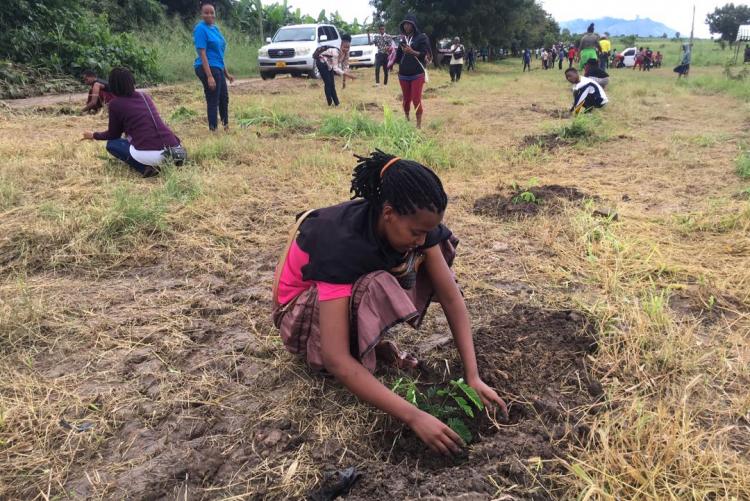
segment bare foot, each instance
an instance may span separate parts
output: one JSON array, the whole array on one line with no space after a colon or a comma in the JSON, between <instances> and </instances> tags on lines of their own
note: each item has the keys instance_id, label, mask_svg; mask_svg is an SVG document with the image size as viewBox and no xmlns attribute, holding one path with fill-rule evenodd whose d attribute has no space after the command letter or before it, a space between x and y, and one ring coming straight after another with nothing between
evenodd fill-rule
<instances>
[{"instance_id":1,"label":"bare foot","mask_svg":"<svg viewBox=\"0 0 750 501\"><path fill-rule=\"evenodd\" d=\"M416 369L419 365L418 359L412 355L399 349L393 341L381 341L375 348L377 357L385 363L401 369Z\"/></svg>"}]
</instances>

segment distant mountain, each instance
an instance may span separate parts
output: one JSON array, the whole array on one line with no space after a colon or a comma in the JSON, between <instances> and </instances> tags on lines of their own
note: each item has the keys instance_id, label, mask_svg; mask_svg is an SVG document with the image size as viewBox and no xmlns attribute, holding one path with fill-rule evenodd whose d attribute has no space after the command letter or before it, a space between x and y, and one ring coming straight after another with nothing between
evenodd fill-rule
<instances>
[{"instance_id":1,"label":"distant mountain","mask_svg":"<svg viewBox=\"0 0 750 501\"><path fill-rule=\"evenodd\" d=\"M636 35L640 37L659 37L666 33L670 38L673 37L676 31L659 22L654 21L649 18L643 18L637 17L633 20L630 20L608 17L592 20L578 19L559 23L561 29L567 28L572 33L584 33L591 22L594 22L595 26L596 32L600 34L606 32L613 36L624 35Z\"/></svg>"}]
</instances>

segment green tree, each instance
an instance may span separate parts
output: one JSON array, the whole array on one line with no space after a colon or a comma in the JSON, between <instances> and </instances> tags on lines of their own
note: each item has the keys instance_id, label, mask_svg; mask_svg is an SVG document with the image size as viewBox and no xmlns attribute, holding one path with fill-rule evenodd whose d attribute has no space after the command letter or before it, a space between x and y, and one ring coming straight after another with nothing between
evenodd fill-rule
<instances>
[{"instance_id":1,"label":"green tree","mask_svg":"<svg viewBox=\"0 0 750 501\"><path fill-rule=\"evenodd\" d=\"M440 39L461 36L467 44L500 47L510 47L514 39L522 47L540 46L546 42L558 41L560 36L558 24L533 0L370 0L375 10L375 18L385 21L390 31L395 31L400 21L410 12L415 13L421 30L428 34L435 50L436 44Z\"/></svg>"},{"instance_id":2,"label":"green tree","mask_svg":"<svg viewBox=\"0 0 750 501\"><path fill-rule=\"evenodd\" d=\"M706 18L706 21L712 34L721 33L721 40L728 42L732 46L737 36L738 30L740 25L750 23L750 6L746 5L736 5L732 2L722 7L715 9L713 13L709 13Z\"/></svg>"}]
</instances>

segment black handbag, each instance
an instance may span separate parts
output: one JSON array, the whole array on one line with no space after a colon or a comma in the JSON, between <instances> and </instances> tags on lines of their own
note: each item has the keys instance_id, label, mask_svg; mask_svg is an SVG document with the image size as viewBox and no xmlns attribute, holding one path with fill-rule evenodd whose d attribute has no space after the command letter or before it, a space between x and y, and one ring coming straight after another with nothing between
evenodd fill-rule
<instances>
[{"instance_id":1,"label":"black handbag","mask_svg":"<svg viewBox=\"0 0 750 501\"><path fill-rule=\"evenodd\" d=\"M168 146L164 145L162 155L176 166L182 166L187 160L187 150L182 145L172 146ZM142 98L148 109L157 133L160 135L159 128L157 124L152 110L144 94L140 93ZM158 167L152 167L158 174L159 171Z\"/></svg>"}]
</instances>

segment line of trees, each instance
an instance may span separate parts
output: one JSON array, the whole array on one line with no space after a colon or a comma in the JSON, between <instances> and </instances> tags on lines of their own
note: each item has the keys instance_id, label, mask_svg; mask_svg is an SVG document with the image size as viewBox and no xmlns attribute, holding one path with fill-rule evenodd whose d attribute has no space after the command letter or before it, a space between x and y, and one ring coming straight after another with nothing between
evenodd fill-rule
<instances>
[{"instance_id":1,"label":"line of trees","mask_svg":"<svg viewBox=\"0 0 750 501\"><path fill-rule=\"evenodd\" d=\"M0 59L43 69L51 73L78 76L83 69L92 68L105 73L112 65L126 65L136 72L140 81L157 82L159 77L155 52L143 46L134 33L167 30L176 23L190 25L198 19L198 0L5 0L0 15ZM322 11L315 17L290 8L286 1L262 4L261 0L215 0L222 24L236 28L254 39L270 36L280 27L288 24L324 22L334 24L342 31L354 34L362 32L377 22L385 21L390 32L396 31L398 24L408 12L416 12L422 29L429 34L434 43L445 37L461 36L468 44L519 49L525 47L549 46L560 38L559 25L533 0L370 0L376 15L373 20L347 22L336 12Z\"/></svg>"},{"instance_id":2,"label":"line of trees","mask_svg":"<svg viewBox=\"0 0 750 501\"><path fill-rule=\"evenodd\" d=\"M560 27L551 16L534 0L371 0L377 19L385 21L390 30L394 30L407 13L415 12L421 29L430 35L433 44L443 38L458 36L466 43L478 46L509 47L516 48L549 46L560 40Z\"/></svg>"}]
</instances>

